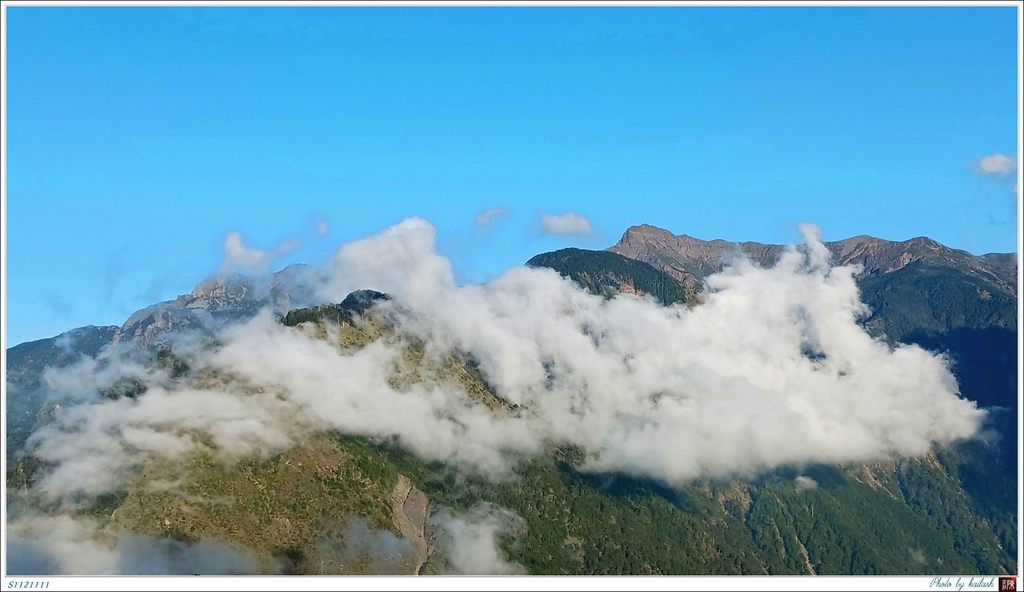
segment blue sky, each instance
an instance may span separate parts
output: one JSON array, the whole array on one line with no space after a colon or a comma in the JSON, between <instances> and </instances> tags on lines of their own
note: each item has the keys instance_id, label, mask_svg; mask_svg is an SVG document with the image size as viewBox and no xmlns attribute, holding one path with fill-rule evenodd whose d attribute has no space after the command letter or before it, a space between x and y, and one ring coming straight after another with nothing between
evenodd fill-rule
<instances>
[{"instance_id":1,"label":"blue sky","mask_svg":"<svg viewBox=\"0 0 1024 592\"><path fill-rule=\"evenodd\" d=\"M613 245L630 225L648 223L691 236L782 243L798 240L797 222L817 222L829 241L865 233L897 241L923 235L975 253L1016 251L1018 128L1017 8L775 7L544 7L303 7L140 7L15 7L6 8L6 345L47 337L86 324L120 324L137 308L175 297L220 268L227 233L240 232L246 245L271 251L289 239L302 245L274 262L275 269L293 262L323 263L339 245L417 215L437 225L439 249L452 259L462 282L481 281L540 252L571 246L600 249ZM542 227L541 216L575 212L590 222L590 234L555 234ZM490 207L508 212L479 227L474 218ZM990 160L986 175L978 160L1002 153L1009 161Z\"/></svg>"}]
</instances>

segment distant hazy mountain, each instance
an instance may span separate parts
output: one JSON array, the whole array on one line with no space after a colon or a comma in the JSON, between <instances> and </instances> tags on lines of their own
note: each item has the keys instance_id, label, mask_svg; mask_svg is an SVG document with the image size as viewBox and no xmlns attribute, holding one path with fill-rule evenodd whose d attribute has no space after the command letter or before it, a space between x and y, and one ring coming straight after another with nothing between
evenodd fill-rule
<instances>
[{"instance_id":1,"label":"distant hazy mountain","mask_svg":"<svg viewBox=\"0 0 1024 592\"><path fill-rule=\"evenodd\" d=\"M374 573L427 574L478 569L541 574L998 574L1017 572L1016 257L1008 255L973 256L922 238L901 243L860 237L827 244L838 262L864 265L858 284L873 314L866 323L893 342L905 341L950 354L962 394L991 411L985 438L935 448L925 456L863 463L782 466L749 478L697 478L683 485L589 468L586 450L559 442L547 442L536 455L517 458L512 476L500 482L420 457L394 439L369 438L326 427L284 451L224 463L207 452L120 469L118 489L83 501L73 517L94 524L105 537L127 533L171 558L205 549L204 573L362 574ZM190 294L137 311L120 327L84 327L53 338L14 346L7 351L8 509L52 512L37 486L49 468L35 458L29 436L79 406L48 379L47 371L94 359L99 370L117 355L133 357L133 372L97 393L98 399L127 414L175 389L195 396L194 404L226 405L217 392L272 399L281 385L240 379L228 366L207 365L202 359L221 348L216 331L252 318L261 308L270 308L278 318L271 328L296 341L280 353L288 370L310 389L322 388L331 375L321 367L303 365L305 348L368 360L357 372L387 371L387 382L396 392L465 392L458 405L409 409L396 403L382 414L459 416L465 408L481 409L498 418L531 411L501 398L477 359L437 337L436 342L408 332L388 314L389 295L363 289L334 304L315 301L315 271L292 266L266 281L237 276L202 282ZM561 250L532 257L530 267L549 267L606 299L647 294L662 304L698 306L702 281L738 251L769 267L783 250L782 246L697 240L648 226L632 227L610 251ZM17 569L48 565L46 549L16 544ZM228 421L212 430L244 430L248 415L217 409ZM509 561L480 562L493 551L483 542L500 530L499 550ZM125 449L160 445L129 431ZM385 347L398 353L379 366L370 363ZM173 565L141 560L137 564L158 571ZM197 430L168 421L167 430ZM189 332L204 337L198 341L178 339ZM549 360L541 371L556 381ZM196 431L195 441L216 449Z\"/></svg>"}]
</instances>

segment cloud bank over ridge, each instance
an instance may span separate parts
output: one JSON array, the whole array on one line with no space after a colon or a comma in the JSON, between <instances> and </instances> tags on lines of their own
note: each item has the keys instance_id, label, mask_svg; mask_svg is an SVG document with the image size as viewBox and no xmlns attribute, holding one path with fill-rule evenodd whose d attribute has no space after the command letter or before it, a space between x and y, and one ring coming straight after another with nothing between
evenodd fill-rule
<instances>
[{"instance_id":1,"label":"cloud bank over ridge","mask_svg":"<svg viewBox=\"0 0 1024 592\"><path fill-rule=\"evenodd\" d=\"M422 383L396 389L387 381L401 350L381 340L352 353L280 324L267 313L222 332L216 352L196 352L200 363L265 388L261 396L228 389L201 390L185 385L152 388L144 397L76 406L32 437L35 454L57 466L48 478L56 491L94 493L80 477L103 458L122 471L136 454L185 454L193 442L171 429L178 425L209 434L224 454L237 458L287 447L312 429L335 429L368 436L394 437L419 455L497 474L507 467L509 455L537 452L542 442L571 442L587 449L593 469L625 472L676 482L704 476L752 473L790 463L846 462L925 453L933 443L969 437L977 430L983 412L958 396L957 386L943 359L914 346L890 347L871 338L856 321L865 313L850 267L831 267L817 228L805 227L806 246L790 248L773 268L762 269L743 259L710 278L706 303L696 308L662 307L649 300L624 295L607 301L587 293L548 269L513 268L485 284L457 286L450 262L434 250L434 227L415 217L367 238L342 246L331 263L321 297L336 303L353 290L367 288L389 293L394 300L381 305L396 322L399 332L423 339L435 353L455 350L471 355L498 396L524 409L502 418L469 401L455 385ZM81 365L66 372L88 376L92 371Z\"/></svg>"},{"instance_id":2,"label":"cloud bank over ridge","mask_svg":"<svg viewBox=\"0 0 1024 592\"><path fill-rule=\"evenodd\" d=\"M741 259L709 279L706 302L694 308L664 307L650 299L624 295L604 301L550 270L516 267L483 284L458 286L450 262L435 250L435 228L423 219L411 218L372 236L342 246L327 266L319 297L325 302L339 302L355 289L374 289L393 296L376 306L396 326L397 339L380 339L358 349L342 347L337 328L329 328L325 339L278 322L269 311L220 332L216 349L182 342L175 348L195 368L205 368L231 380L204 386L109 358L105 365L89 360L46 376L53 388L74 392L77 401L30 437L27 449L51 468L38 482L48 502L69 507L124 484L147 458L186 458L211 442L224 462L274 454L323 429L393 440L423 458L449 462L465 470L505 479L519 457L540 452L546 444L574 443L585 451L588 470L621 472L677 484L696 478L750 475L784 465L857 462L927 453L932 445L974 436L985 413L961 397L946 360L915 346L891 347L869 336L858 322L867 312L854 281L855 267L832 267L816 226L803 226L805 244L788 248L772 269ZM439 360L454 350L472 358L497 396L519 407L501 414L472 401L456 382L427 380L399 386L391 379L410 338L425 344L425 358ZM97 394L119 376L144 376L151 387L138 398L104 399ZM472 538L490 539L496 526L470 528L448 515L453 530ZM466 571L501 561L500 555L463 556Z\"/></svg>"}]
</instances>

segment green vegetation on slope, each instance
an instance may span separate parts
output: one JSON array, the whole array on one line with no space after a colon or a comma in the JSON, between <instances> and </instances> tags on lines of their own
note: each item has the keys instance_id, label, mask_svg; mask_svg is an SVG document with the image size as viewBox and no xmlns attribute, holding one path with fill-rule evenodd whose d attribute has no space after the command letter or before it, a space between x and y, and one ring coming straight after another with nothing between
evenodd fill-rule
<instances>
[{"instance_id":1,"label":"green vegetation on slope","mask_svg":"<svg viewBox=\"0 0 1024 592\"><path fill-rule=\"evenodd\" d=\"M937 335L963 328L975 329L996 328L1016 329L1017 299L995 284L967 274L953 267L938 267L918 261L890 273L867 277L859 282L864 301L874 313L872 319L880 327L891 342L907 342L911 336Z\"/></svg>"},{"instance_id":2,"label":"green vegetation on slope","mask_svg":"<svg viewBox=\"0 0 1024 592\"><path fill-rule=\"evenodd\" d=\"M956 573L1014 573L1015 560L1001 548L987 523L975 515L963 499L956 482L940 472L928 473L922 460L875 472L875 479L886 479L894 493L858 480L833 467L819 467L811 471L823 484L808 489L780 476L759 482L693 483L678 488L619 475L589 475L556 457L530 459L520 467L517 481L503 485L478 481L469 489L482 499L514 510L526 521L524 530L506 546L511 557L536 574L798 574L915 574L942 571ZM926 476L900 490L895 483L900 472ZM930 488L937 497L921 496L920 488Z\"/></svg>"},{"instance_id":3,"label":"green vegetation on slope","mask_svg":"<svg viewBox=\"0 0 1024 592\"><path fill-rule=\"evenodd\" d=\"M526 263L530 267L548 267L571 279L592 293L608 298L622 292L649 294L664 305L683 303L691 307L698 303L696 292L684 286L674 278L646 263L606 251L592 251L573 248L568 248L535 256Z\"/></svg>"},{"instance_id":4,"label":"green vegetation on slope","mask_svg":"<svg viewBox=\"0 0 1024 592\"><path fill-rule=\"evenodd\" d=\"M321 573L320 541L342 538L347 517L365 518L372 529L396 531L391 521L391 494L399 475L382 454L355 439L323 435L306 440L290 450L264 460L247 460L232 465L221 463L205 452L178 463L150 463L127 490L101 498L87 511L93 515L110 510L108 529L124 528L157 536L192 541L209 538L249 549L271 573Z\"/></svg>"},{"instance_id":5,"label":"green vegetation on slope","mask_svg":"<svg viewBox=\"0 0 1024 592\"><path fill-rule=\"evenodd\" d=\"M678 487L628 476L589 473L578 465L584 455L570 447L521 461L511 479L500 482L454 472L441 463L426 463L391 444L325 432L271 458L224 464L203 453L179 463L149 463L126 489L101 497L82 513L106 520L108 533L119 528L182 540L209 538L253 551L268 573L366 573L371 559L342 565L324 556L324 540L345 544L344 525L357 516L377 530L397 532L390 520L390 494L401 473L428 496L432 505L466 510L484 501L514 511L523 521L500 540L508 558L535 574L828 574L1014 573L1017 566L986 520L978 516L957 482L934 457L844 468L821 466L778 470L755 481L695 482ZM25 471L16 471L8 485L24 480ZM814 480L809 486L794 478L801 474Z\"/></svg>"}]
</instances>

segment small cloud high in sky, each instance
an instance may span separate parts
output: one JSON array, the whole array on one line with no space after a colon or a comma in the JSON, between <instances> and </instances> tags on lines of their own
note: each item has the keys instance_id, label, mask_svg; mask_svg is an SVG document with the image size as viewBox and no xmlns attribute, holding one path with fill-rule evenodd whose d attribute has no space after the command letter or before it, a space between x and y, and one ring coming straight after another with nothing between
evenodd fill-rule
<instances>
[{"instance_id":1,"label":"small cloud high in sky","mask_svg":"<svg viewBox=\"0 0 1024 592\"><path fill-rule=\"evenodd\" d=\"M258 249L247 246L241 233L236 231L227 233L224 240L224 260L219 270L220 275L236 272L255 274L263 274L267 273L273 261L300 248L302 243L296 239L289 239L281 240L275 249L271 250Z\"/></svg>"},{"instance_id":2,"label":"small cloud high in sky","mask_svg":"<svg viewBox=\"0 0 1024 592\"><path fill-rule=\"evenodd\" d=\"M551 234L565 236L570 236L577 235L584 236L592 234L593 231L590 220L583 216L574 212L567 212L563 214L557 215L542 213L540 217L541 226L544 231Z\"/></svg>"},{"instance_id":3,"label":"small cloud high in sky","mask_svg":"<svg viewBox=\"0 0 1024 592\"><path fill-rule=\"evenodd\" d=\"M898 241L922 235L978 253L1016 251L1016 200L976 203L977 187L990 179L1012 197L1005 159L1018 156L1017 13L1014 6L849 7L581 6L540 9L529 7L190 7L8 6L6 16L5 305L4 333L8 346L86 325L120 325L137 309L187 293L205 277L226 270L277 269L291 263L325 264L337 247L418 215L436 224L438 244L465 282L483 282L541 252L573 246L605 249L630 226L646 223L700 238L785 244L796 239L792 222L813 219L837 239L864 234ZM68 319L53 315L47 296L58 293L74 308ZM489 232L478 232L473 217L497 206L522 216L482 215ZM116 286L104 286L105 263L115 259L121 272ZM279 240L302 237L303 245L286 253ZM976 163L983 175L963 175L964 163Z\"/></svg>"},{"instance_id":4,"label":"small cloud high in sky","mask_svg":"<svg viewBox=\"0 0 1024 592\"><path fill-rule=\"evenodd\" d=\"M1008 175L1016 170L1017 163L1015 158L1002 154L992 154L979 159L973 165L974 170L979 174L986 175Z\"/></svg>"},{"instance_id":5,"label":"small cloud high in sky","mask_svg":"<svg viewBox=\"0 0 1024 592\"><path fill-rule=\"evenodd\" d=\"M478 227L484 227L489 225L494 219L508 215L508 211L503 208L491 207L476 215L475 222Z\"/></svg>"}]
</instances>

